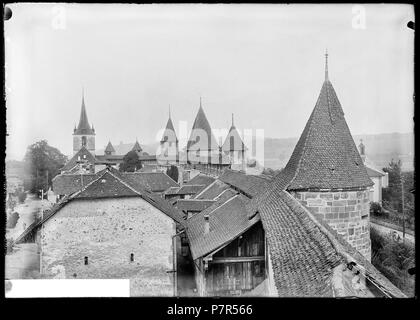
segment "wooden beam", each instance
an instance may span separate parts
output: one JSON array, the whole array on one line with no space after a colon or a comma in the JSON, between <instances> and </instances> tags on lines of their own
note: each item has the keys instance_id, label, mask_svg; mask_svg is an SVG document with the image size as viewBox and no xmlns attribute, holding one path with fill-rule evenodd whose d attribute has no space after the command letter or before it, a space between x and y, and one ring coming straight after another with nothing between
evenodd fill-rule
<instances>
[{"instance_id":1,"label":"wooden beam","mask_svg":"<svg viewBox=\"0 0 420 320\"><path fill-rule=\"evenodd\" d=\"M242 257L213 257L213 261L212 259L211 263L227 263L244 262L259 261L263 261L265 260L265 256L252 256L246 257L240 256Z\"/></svg>"}]
</instances>

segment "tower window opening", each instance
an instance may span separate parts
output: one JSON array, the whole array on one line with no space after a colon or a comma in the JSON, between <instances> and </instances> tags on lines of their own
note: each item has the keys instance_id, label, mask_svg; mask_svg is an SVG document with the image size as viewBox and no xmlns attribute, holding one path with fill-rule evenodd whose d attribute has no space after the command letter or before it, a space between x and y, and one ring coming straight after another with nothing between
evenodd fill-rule
<instances>
[{"instance_id":1,"label":"tower window opening","mask_svg":"<svg viewBox=\"0 0 420 320\"><path fill-rule=\"evenodd\" d=\"M130 255L130 262L134 262L134 255L132 252Z\"/></svg>"},{"instance_id":2,"label":"tower window opening","mask_svg":"<svg viewBox=\"0 0 420 320\"><path fill-rule=\"evenodd\" d=\"M84 257L84 265L88 265L88 257Z\"/></svg>"}]
</instances>

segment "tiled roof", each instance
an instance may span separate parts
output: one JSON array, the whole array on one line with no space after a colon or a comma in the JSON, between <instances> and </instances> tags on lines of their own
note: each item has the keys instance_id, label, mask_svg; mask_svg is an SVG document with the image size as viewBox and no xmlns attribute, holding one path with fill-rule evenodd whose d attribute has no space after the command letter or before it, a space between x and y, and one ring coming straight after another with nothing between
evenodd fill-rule
<instances>
[{"instance_id":1,"label":"tiled roof","mask_svg":"<svg viewBox=\"0 0 420 320\"><path fill-rule=\"evenodd\" d=\"M185 212L188 212L192 211L196 212L200 212L211 206L211 205L215 203L215 201L213 200L206 200L186 199L180 199L176 202L175 206L176 208Z\"/></svg>"},{"instance_id":2,"label":"tiled roof","mask_svg":"<svg viewBox=\"0 0 420 320\"><path fill-rule=\"evenodd\" d=\"M206 187L216 180L215 179L215 178L205 175L200 173L186 183L184 184L187 185L205 185Z\"/></svg>"},{"instance_id":3,"label":"tiled roof","mask_svg":"<svg viewBox=\"0 0 420 320\"><path fill-rule=\"evenodd\" d=\"M125 184L120 182L122 180L107 170L105 172L98 177L98 178L94 180L79 192L72 197L76 199L79 198L112 198L117 197L138 196L137 192Z\"/></svg>"},{"instance_id":4,"label":"tiled roof","mask_svg":"<svg viewBox=\"0 0 420 320\"><path fill-rule=\"evenodd\" d=\"M179 187L179 185L171 178L166 174L162 172L134 172L132 173L128 172L123 174L124 178L128 181L134 185L140 185L141 187L150 189L153 192L162 192L166 190L171 187Z\"/></svg>"},{"instance_id":5,"label":"tiled roof","mask_svg":"<svg viewBox=\"0 0 420 320\"><path fill-rule=\"evenodd\" d=\"M194 260L206 255L219 248L229 243L238 236L243 233L260 220L258 215L248 220L245 208L245 203L250 200L242 195L236 195L229 199L209 213L209 212L210 207L203 211L194 215L186 221L186 230L190 245L191 253ZM209 214L209 221L210 229L208 234L204 234L204 214Z\"/></svg>"},{"instance_id":6,"label":"tiled roof","mask_svg":"<svg viewBox=\"0 0 420 320\"><path fill-rule=\"evenodd\" d=\"M165 195L176 195L178 191L181 188L179 187L171 187L166 190L164 192Z\"/></svg>"},{"instance_id":7,"label":"tiled roof","mask_svg":"<svg viewBox=\"0 0 420 320\"><path fill-rule=\"evenodd\" d=\"M184 185L178 190L177 194L182 195L192 195L196 194L205 188L205 186L203 185Z\"/></svg>"},{"instance_id":8,"label":"tiled roof","mask_svg":"<svg viewBox=\"0 0 420 320\"><path fill-rule=\"evenodd\" d=\"M311 297L318 296L332 296L331 276L333 268L340 264L342 259L326 237L306 215L299 203L291 201L285 191L273 190L267 198L265 203L258 209L265 230L273 268L274 279L279 296Z\"/></svg>"},{"instance_id":9,"label":"tiled roof","mask_svg":"<svg viewBox=\"0 0 420 320\"><path fill-rule=\"evenodd\" d=\"M61 174L54 177L52 181L52 189L56 195L68 195L80 190L89 183L96 179L98 176L95 174L82 174L84 175L76 174Z\"/></svg>"},{"instance_id":10,"label":"tiled roof","mask_svg":"<svg viewBox=\"0 0 420 320\"><path fill-rule=\"evenodd\" d=\"M137 139L132 149L132 151L134 151L141 152L142 150L142 149Z\"/></svg>"},{"instance_id":11,"label":"tiled roof","mask_svg":"<svg viewBox=\"0 0 420 320\"><path fill-rule=\"evenodd\" d=\"M200 102L200 106L193 125L190 137L187 143L187 150L198 150L196 149L205 150L218 150L218 145L215 137L212 132L211 127L209 123Z\"/></svg>"},{"instance_id":12,"label":"tiled roof","mask_svg":"<svg viewBox=\"0 0 420 320\"><path fill-rule=\"evenodd\" d=\"M226 169L223 173L219 178L223 182L241 191L247 195L247 196L252 197L256 195L263 187L268 185L271 179L265 176L251 175L246 174L242 172Z\"/></svg>"},{"instance_id":13,"label":"tiled roof","mask_svg":"<svg viewBox=\"0 0 420 320\"><path fill-rule=\"evenodd\" d=\"M81 115L80 113L80 116L79 123L75 131L74 130L74 134L79 135L93 135L95 134L93 130L90 126L88 120L85 104L84 100L84 96L82 99Z\"/></svg>"},{"instance_id":14,"label":"tiled roof","mask_svg":"<svg viewBox=\"0 0 420 320\"><path fill-rule=\"evenodd\" d=\"M161 192L171 187L178 187L177 183L164 173L160 172L124 172L122 173L114 168L109 168L113 174L126 181L127 181L135 187L149 190L153 192ZM79 190L84 186L94 180L106 170L105 169L95 174L86 174L82 175L78 174L61 174L56 176L53 180L53 189L56 194L64 195L71 194Z\"/></svg>"},{"instance_id":15,"label":"tiled roof","mask_svg":"<svg viewBox=\"0 0 420 320\"><path fill-rule=\"evenodd\" d=\"M239 133L234 125L232 125L226 138L222 146L222 150L225 151L243 151L247 150L246 146L244 144L242 139L239 134Z\"/></svg>"},{"instance_id":16,"label":"tiled roof","mask_svg":"<svg viewBox=\"0 0 420 320\"><path fill-rule=\"evenodd\" d=\"M80 150L65 164L63 168L61 168L61 171L67 171L72 169L76 166L79 159L82 160L86 160L88 163L93 164L95 163L95 156L86 149L86 147L82 146Z\"/></svg>"},{"instance_id":17,"label":"tiled roof","mask_svg":"<svg viewBox=\"0 0 420 320\"><path fill-rule=\"evenodd\" d=\"M110 141L109 141L105 149L105 153L106 152L114 153L115 151L115 150Z\"/></svg>"},{"instance_id":18,"label":"tiled roof","mask_svg":"<svg viewBox=\"0 0 420 320\"><path fill-rule=\"evenodd\" d=\"M138 187L134 187L130 183L123 180L117 170L110 168L108 168L101 171L96 180L94 180L87 185L81 190L71 195L67 195L60 201L44 213L44 217L41 221L34 223L17 239L15 243L23 241L26 236L35 230L51 217L69 202L78 199L116 198L121 197L141 197L146 201L179 223L182 228L184 227L185 223L182 212L172 206L166 201L159 196L158 196Z\"/></svg>"},{"instance_id":19,"label":"tiled roof","mask_svg":"<svg viewBox=\"0 0 420 320\"><path fill-rule=\"evenodd\" d=\"M366 274L369 280L373 281L383 290L395 297L405 296L367 260L356 250L352 247L327 224L313 215L302 205L286 191L279 189L273 189L267 196L264 203L259 208L258 212L261 218L267 238L267 243L273 268L274 280L279 296L297 296L302 297L333 296L332 285L333 268L342 263L355 262L358 268Z\"/></svg>"},{"instance_id":20,"label":"tiled roof","mask_svg":"<svg viewBox=\"0 0 420 320\"><path fill-rule=\"evenodd\" d=\"M298 142L284 170L274 178L276 185L287 190L314 188L326 189L367 187L373 184L369 178L344 117L343 111L334 89L330 81L326 79L322 87L318 100Z\"/></svg>"},{"instance_id":21,"label":"tiled roof","mask_svg":"<svg viewBox=\"0 0 420 320\"><path fill-rule=\"evenodd\" d=\"M205 189L195 196L195 199L214 199L224 191L230 187L225 183L219 180L217 180L214 182Z\"/></svg>"}]
</instances>

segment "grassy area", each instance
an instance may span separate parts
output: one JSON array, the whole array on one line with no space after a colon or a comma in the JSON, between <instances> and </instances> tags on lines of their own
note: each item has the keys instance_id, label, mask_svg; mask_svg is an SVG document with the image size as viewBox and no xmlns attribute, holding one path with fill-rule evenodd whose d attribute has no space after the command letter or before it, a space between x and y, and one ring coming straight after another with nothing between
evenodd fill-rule
<instances>
[{"instance_id":1,"label":"grassy area","mask_svg":"<svg viewBox=\"0 0 420 320\"><path fill-rule=\"evenodd\" d=\"M372 264L390 280L395 285L409 297L414 297L415 289L415 276L408 273L408 269L414 266L415 260L415 253L414 246L408 242L404 243L394 240L391 234L387 235L384 235L372 228L370 230L372 245Z\"/></svg>"}]
</instances>

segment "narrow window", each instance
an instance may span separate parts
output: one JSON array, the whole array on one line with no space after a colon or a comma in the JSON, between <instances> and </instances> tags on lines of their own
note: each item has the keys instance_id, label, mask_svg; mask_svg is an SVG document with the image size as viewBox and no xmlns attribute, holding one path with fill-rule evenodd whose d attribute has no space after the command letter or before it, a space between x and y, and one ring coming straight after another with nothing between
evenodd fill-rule
<instances>
[{"instance_id":1,"label":"narrow window","mask_svg":"<svg viewBox=\"0 0 420 320\"><path fill-rule=\"evenodd\" d=\"M87 265L88 265L88 257L84 257L84 264Z\"/></svg>"},{"instance_id":2,"label":"narrow window","mask_svg":"<svg viewBox=\"0 0 420 320\"><path fill-rule=\"evenodd\" d=\"M130 255L130 261L133 262L134 262L134 255L132 252Z\"/></svg>"}]
</instances>

